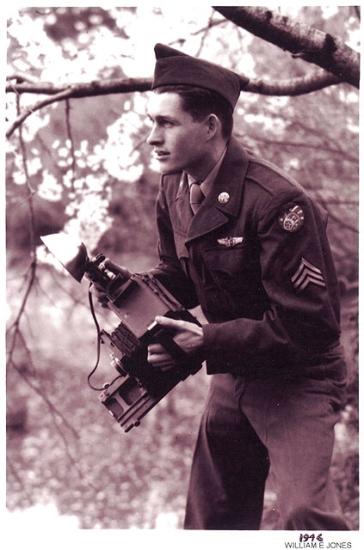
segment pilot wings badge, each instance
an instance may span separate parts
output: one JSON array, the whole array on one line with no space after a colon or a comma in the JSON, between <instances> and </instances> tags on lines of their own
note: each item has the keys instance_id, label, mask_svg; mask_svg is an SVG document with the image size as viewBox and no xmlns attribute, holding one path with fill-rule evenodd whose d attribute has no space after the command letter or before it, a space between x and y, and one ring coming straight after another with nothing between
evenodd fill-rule
<instances>
[{"instance_id":1,"label":"pilot wings badge","mask_svg":"<svg viewBox=\"0 0 364 550\"><path fill-rule=\"evenodd\" d=\"M243 243L244 241L244 237L242 236L235 237L230 236L226 237L217 239L217 243L228 248L231 248Z\"/></svg>"}]
</instances>

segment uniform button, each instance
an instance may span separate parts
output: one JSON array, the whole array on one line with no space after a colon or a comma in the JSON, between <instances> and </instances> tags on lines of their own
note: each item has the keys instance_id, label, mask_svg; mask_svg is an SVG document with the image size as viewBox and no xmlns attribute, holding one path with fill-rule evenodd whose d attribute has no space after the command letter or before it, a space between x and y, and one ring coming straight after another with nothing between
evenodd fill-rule
<instances>
[{"instance_id":1,"label":"uniform button","mask_svg":"<svg viewBox=\"0 0 364 550\"><path fill-rule=\"evenodd\" d=\"M230 197L229 193L225 192L221 192L218 196L218 202L223 205L224 205L228 203L230 199Z\"/></svg>"}]
</instances>

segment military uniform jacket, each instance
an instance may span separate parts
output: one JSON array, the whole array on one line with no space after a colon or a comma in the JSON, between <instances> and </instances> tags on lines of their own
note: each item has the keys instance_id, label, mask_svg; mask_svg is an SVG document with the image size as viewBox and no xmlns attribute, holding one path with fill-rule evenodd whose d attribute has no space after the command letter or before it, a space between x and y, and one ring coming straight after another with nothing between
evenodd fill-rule
<instances>
[{"instance_id":1,"label":"military uniform jacket","mask_svg":"<svg viewBox=\"0 0 364 550\"><path fill-rule=\"evenodd\" d=\"M200 304L208 323L204 325L204 353L209 374L225 372L243 372L290 369L297 371L329 361L338 354L339 332L339 297L334 265L326 234L327 215L307 194L299 185L276 167L247 153L236 140L232 139L211 191L193 217L189 203L189 189L181 173L162 176L161 185L157 203L157 217L160 263L153 272L188 309Z\"/></svg>"}]
</instances>

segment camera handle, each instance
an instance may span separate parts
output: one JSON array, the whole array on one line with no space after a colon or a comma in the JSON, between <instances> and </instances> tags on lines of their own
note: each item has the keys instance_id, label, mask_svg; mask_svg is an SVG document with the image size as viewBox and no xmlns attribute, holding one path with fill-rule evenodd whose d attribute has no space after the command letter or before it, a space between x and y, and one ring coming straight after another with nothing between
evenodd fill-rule
<instances>
[{"instance_id":1,"label":"camera handle","mask_svg":"<svg viewBox=\"0 0 364 550\"><path fill-rule=\"evenodd\" d=\"M200 364L196 363L196 359L188 355L174 340L175 330L161 326L155 320L148 328L148 332L152 338L163 346L168 353L178 362L174 369L177 369L184 380L189 374L196 372L200 368Z\"/></svg>"},{"instance_id":2,"label":"camera handle","mask_svg":"<svg viewBox=\"0 0 364 550\"><path fill-rule=\"evenodd\" d=\"M169 352L172 356L174 358L178 360L185 360L189 357L175 341L173 337L174 337L175 333L172 329L169 329L160 325L155 321L148 327L148 331L152 337L154 337L157 342L163 345L167 352Z\"/></svg>"}]
</instances>

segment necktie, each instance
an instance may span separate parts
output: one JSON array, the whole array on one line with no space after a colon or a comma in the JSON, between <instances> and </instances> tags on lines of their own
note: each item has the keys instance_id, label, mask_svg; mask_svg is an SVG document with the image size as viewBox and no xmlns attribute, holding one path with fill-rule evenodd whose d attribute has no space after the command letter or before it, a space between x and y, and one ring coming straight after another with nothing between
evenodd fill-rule
<instances>
[{"instance_id":1,"label":"necktie","mask_svg":"<svg viewBox=\"0 0 364 550\"><path fill-rule=\"evenodd\" d=\"M190 202L191 208L194 214L196 213L198 209L204 198L204 195L201 189L199 184L194 182L190 186Z\"/></svg>"}]
</instances>

